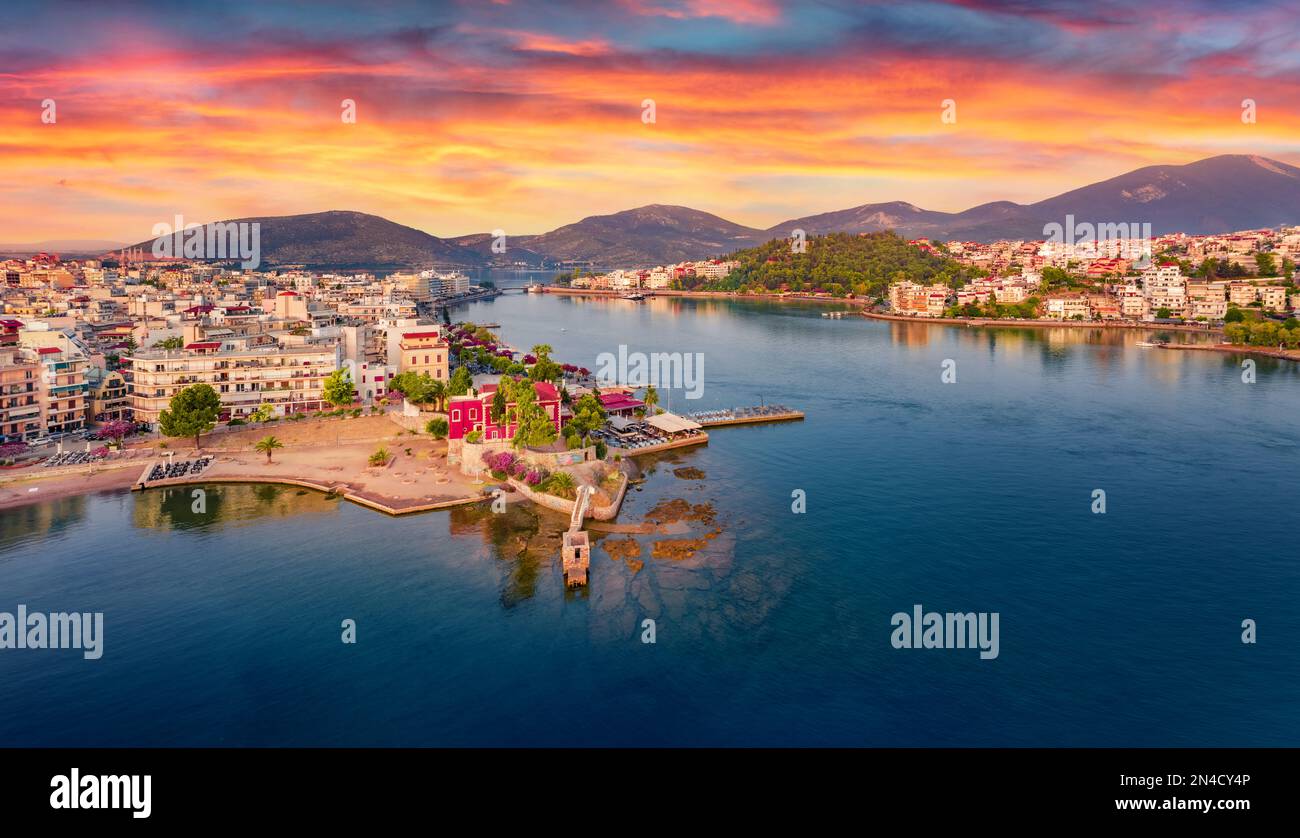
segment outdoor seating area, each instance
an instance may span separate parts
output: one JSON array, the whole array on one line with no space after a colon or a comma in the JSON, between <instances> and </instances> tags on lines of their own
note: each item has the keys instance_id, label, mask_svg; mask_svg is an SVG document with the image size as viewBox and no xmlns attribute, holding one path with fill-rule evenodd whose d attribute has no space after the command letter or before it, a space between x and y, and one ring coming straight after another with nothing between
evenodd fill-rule
<instances>
[{"instance_id":1,"label":"outdoor seating area","mask_svg":"<svg viewBox=\"0 0 1300 838\"><path fill-rule=\"evenodd\" d=\"M593 432L592 436L603 441L610 446L625 450L634 450L650 448L686 439L705 438L699 424L691 420L668 413L661 413L647 418L643 421L631 421L615 418L606 428Z\"/></svg>"},{"instance_id":2,"label":"outdoor seating area","mask_svg":"<svg viewBox=\"0 0 1300 838\"><path fill-rule=\"evenodd\" d=\"M687 414L687 418L700 422L719 421L730 421L780 416L797 412L784 405L775 404L760 406L711 410Z\"/></svg>"},{"instance_id":3,"label":"outdoor seating area","mask_svg":"<svg viewBox=\"0 0 1300 838\"><path fill-rule=\"evenodd\" d=\"M177 462L156 464L150 471L147 479L151 481L197 475L204 471L211 463L213 458L208 456Z\"/></svg>"},{"instance_id":4,"label":"outdoor seating area","mask_svg":"<svg viewBox=\"0 0 1300 838\"><path fill-rule=\"evenodd\" d=\"M627 450L649 447L667 441L665 437L661 436L648 425L643 422L626 424L622 429L609 426L601 430L593 431L590 436L596 440L601 440L609 446Z\"/></svg>"},{"instance_id":5,"label":"outdoor seating area","mask_svg":"<svg viewBox=\"0 0 1300 838\"><path fill-rule=\"evenodd\" d=\"M52 456L43 462L42 466L48 468L54 467L87 464L98 461L104 458L104 453L82 451L80 452L66 452Z\"/></svg>"}]
</instances>

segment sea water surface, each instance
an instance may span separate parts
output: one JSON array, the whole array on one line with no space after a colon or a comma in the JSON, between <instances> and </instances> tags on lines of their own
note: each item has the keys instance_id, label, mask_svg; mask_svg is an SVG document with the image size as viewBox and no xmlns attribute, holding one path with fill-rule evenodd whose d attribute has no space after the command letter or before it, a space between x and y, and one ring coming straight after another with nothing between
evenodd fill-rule
<instances>
[{"instance_id":1,"label":"sea water surface","mask_svg":"<svg viewBox=\"0 0 1300 838\"><path fill-rule=\"evenodd\" d=\"M663 403L676 411L780 401L806 411L805 422L713 430L709 444L643 461L648 480L631 494L619 521L633 522L687 503L674 535L638 535L639 560L613 559L597 544L588 591L565 592L558 557L563 518L519 507L500 517L476 508L392 518L302 489L262 486L210 487L207 513L195 514L184 491L95 495L0 512L0 610L103 611L105 654L93 662L72 651L0 650L0 745L684 745L1087 746L1300 745L1300 582L1294 488L1299 468L1300 365L1257 358L1256 383L1243 383L1240 356L1137 348L1138 333L1085 330L985 330L819 317L820 307L709 300L634 302L513 293L452 312L456 318L500 323L502 338L521 349L548 342L558 359L594 369L599 352L702 352L703 398L665 391ZM924 610L999 613L1000 653L990 661L970 649L893 649L891 615ZM697 539L702 549L687 561L654 556L656 540ZM342 620L356 620L357 644L341 643ZM1256 621L1258 643L1241 642L1245 619ZM642 620L655 620L655 644L642 643ZM956 382L941 382L945 359L955 362ZM806 494L806 513L791 512L796 489ZM1092 512L1096 489L1106 492L1105 514Z\"/></svg>"}]
</instances>

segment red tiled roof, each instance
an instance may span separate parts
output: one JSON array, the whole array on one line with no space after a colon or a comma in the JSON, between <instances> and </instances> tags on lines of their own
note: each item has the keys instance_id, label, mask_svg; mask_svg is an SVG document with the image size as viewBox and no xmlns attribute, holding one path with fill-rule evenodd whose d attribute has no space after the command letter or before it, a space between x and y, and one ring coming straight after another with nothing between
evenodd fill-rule
<instances>
[{"instance_id":1,"label":"red tiled roof","mask_svg":"<svg viewBox=\"0 0 1300 838\"><path fill-rule=\"evenodd\" d=\"M199 349L210 349L219 348L222 344L219 342L193 342L186 345L184 348L188 350Z\"/></svg>"},{"instance_id":2,"label":"red tiled roof","mask_svg":"<svg viewBox=\"0 0 1300 838\"><path fill-rule=\"evenodd\" d=\"M640 400L636 399L625 393L603 393L598 396L601 403L605 408L617 410L626 409L632 409L644 406L644 402Z\"/></svg>"}]
</instances>

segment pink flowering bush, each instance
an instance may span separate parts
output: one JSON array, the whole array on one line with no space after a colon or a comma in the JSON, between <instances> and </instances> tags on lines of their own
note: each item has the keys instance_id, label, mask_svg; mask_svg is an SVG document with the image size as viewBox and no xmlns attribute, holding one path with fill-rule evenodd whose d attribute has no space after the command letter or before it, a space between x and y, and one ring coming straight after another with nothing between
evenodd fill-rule
<instances>
[{"instance_id":1,"label":"pink flowering bush","mask_svg":"<svg viewBox=\"0 0 1300 838\"><path fill-rule=\"evenodd\" d=\"M493 453L485 452L482 457L484 464L495 474L514 476L520 476L526 471L527 466L515 453L507 451L505 452Z\"/></svg>"}]
</instances>

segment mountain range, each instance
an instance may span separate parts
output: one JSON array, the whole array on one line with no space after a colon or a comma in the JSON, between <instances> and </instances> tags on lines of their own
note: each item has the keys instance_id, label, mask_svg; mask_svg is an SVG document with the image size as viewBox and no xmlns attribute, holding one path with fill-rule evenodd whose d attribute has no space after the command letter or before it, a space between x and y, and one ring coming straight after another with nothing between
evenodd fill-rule
<instances>
[{"instance_id":1,"label":"mountain range","mask_svg":"<svg viewBox=\"0 0 1300 838\"><path fill-rule=\"evenodd\" d=\"M591 216L540 235L508 236L504 255L493 251L494 237L488 232L444 239L373 215L343 210L299 215L237 219L261 224L262 261L267 264L305 264L318 267L407 267L436 266L474 268L521 263L535 268L575 262L604 266L645 266L718 256L802 230L809 236L833 232L863 233L890 229L905 237L976 241L1042 238L1045 223L1065 223L1067 214L1082 223L1150 223L1153 236L1173 232L1205 234L1300 223L1300 168L1256 155L1221 155L1182 165L1149 166L1028 205L999 200L955 213L927 210L902 201L872 204L790 219L764 230L741 225L700 210L680 206L650 205L606 215ZM149 251L151 239L135 245Z\"/></svg>"}]
</instances>

